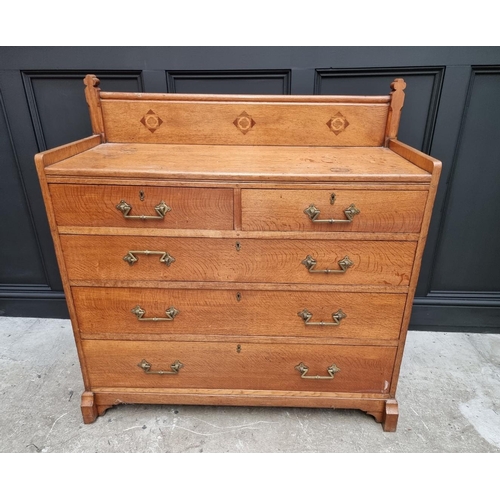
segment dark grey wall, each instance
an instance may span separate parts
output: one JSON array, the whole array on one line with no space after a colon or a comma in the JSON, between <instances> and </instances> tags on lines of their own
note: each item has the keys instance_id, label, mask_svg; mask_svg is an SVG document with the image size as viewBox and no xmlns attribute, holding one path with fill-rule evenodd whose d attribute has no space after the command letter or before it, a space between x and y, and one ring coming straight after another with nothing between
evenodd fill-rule
<instances>
[{"instance_id":1,"label":"dark grey wall","mask_svg":"<svg viewBox=\"0 0 500 500\"><path fill-rule=\"evenodd\" d=\"M0 47L0 315L68 317L33 159L36 152L87 136L91 133L82 80L86 73L95 73L101 80L101 89L117 91L287 94L387 94L393 78L402 77L408 82L399 139L442 160L443 170L417 292L411 327L447 330L500 331L500 269L497 265L500 245L500 47L492 47L162 47Z\"/></svg>"}]
</instances>

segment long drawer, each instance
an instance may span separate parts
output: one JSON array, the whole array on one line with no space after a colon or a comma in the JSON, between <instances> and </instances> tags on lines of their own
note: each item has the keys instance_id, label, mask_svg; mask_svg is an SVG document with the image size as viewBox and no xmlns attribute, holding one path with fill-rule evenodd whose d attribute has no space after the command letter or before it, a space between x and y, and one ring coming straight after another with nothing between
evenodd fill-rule
<instances>
[{"instance_id":1,"label":"long drawer","mask_svg":"<svg viewBox=\"0 0 500 500\"><path fill-rule=\"evenodd\" d=\"M233 229L233 190L220 188L182 188L116 185L105 186L92 185L53 184L49 186L57 223L61 226L106 226L143 228L194 229L212 229L216 230Z\"/></svg>"},{"instance_id":2,"label":"long drawer","mask_svg":"<svg viewBox=\"0 0 500 500\"><path fill-rule=\"evenodd\" d=\"M323 232L342 231L419 233L428 191L354 190L297 190L243 189L241 194L242 204L242 230L283 231L319 231Z\"/></svg>"},{"instance_id":3,"label":"long drawer","mask_svg":"<svg viewBox=\"0 0 500 500\"><path fill-rule=\"evenodd\" d=\"M74 287L72 291L80 330L83 338L109 338L164 339L173 334L213 334L267 336L284 336L381 339L398 339L407 294L312 292L296 291L224 290L113 288Z\"/></svg>"},{"instance_id":4,"label":"long drawer","mask_svg":"<svg viewBox=\"0 0 500 500\"><path fill-rule=\"evenodd\" d=\"M268 344L217 342L148 342L87 340L82 343L92 390L108 387L151 388L188 388L276 390L372 393L388 393L396 351L394 347L340 346L319 346L304 344L273 344L271 349Z\"/></svg>"},{"instance_id":5,"label":"long drawer","mask_svg":"<svg viewBox=\"0 0 500 500\"><path fill-rule=\"evenodd\" d=\"M178 238L156 237L61 235L61 242L70 281L114 280L137 281L207 281L283 283L393 285L408 285L412 268L416 243L403 241L303 240L282 240L214 238ZM328 273L318 272L323 270L337 271Z\"/></svg>"}]
</instances>

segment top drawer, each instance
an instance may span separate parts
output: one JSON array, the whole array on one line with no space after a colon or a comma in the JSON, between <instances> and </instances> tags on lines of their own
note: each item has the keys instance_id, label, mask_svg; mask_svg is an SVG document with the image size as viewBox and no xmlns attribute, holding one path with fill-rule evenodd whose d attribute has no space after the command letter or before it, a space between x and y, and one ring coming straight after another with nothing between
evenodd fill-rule
<instances>
[{"instance_id":1,"label":"top drawer","mask_svg":"<svg viewBox=\"0 0 500 500\"><path fill-rule=\"evenodd\" d=\"M161 187L80 185L62 184L51 184L50 189L56 220L59 226L102 226L179 229L204 229L227 230L233 229L233 191L229 189Z\"/></svg>"},{"instance_id":2,"label":"top drawer","mask_svg":"<svg viewBox=\"0 0 500 500\"><path fill-rule=\"evenodd\" d=\"M354 189L330 190L282 190L260 189L242 189L242 230L280 231L309 231L334 232L338 231L419 233L428 190L411 191L399 190L358 190Z\"/></svg>"}]
</instances>

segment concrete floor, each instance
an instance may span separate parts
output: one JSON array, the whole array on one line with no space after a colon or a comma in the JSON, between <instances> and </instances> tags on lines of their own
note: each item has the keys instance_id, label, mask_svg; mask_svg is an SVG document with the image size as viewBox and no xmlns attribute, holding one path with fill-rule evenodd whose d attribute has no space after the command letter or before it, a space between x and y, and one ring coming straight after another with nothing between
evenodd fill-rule
<instances>
[{"instance_id":1,"label":"concrete floor","mask_svg":"<svg viewBox=\"0 0 500 500\"><path fill-rule=\"evenodd\" d=\"M69 320L0 317L0 452L299 452L500 452L500 335L432 332L409 332L397 395L400 413L397 433L385 433L373 418L360 411L345 410L137 405L120 406L109 410L92 425L83 425L80 410L80 395L83 389L80 371Z\"/></svg>"}]
</instances>

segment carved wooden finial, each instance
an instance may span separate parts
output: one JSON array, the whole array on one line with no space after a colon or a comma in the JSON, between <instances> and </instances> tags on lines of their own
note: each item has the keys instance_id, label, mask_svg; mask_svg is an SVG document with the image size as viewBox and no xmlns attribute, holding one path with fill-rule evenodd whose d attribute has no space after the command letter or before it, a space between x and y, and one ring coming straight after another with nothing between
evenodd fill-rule
<instances>
[{"instance_id":1,"label":"carved wooden finial","mask_svg":"<svg viewBox=\"0 0 500 500\"><path fill-rule=\"evenodd\" d=\"M100 91L100 88L98 88L100 81L96 76L92 74L89 74L85 76L84 81L86 87L94 87L97 89L96 90Z\"/></svg>"},{"instance_id":2,"label":"carved wooden finial","mask_svg":"<svg viewBox=\"0 0 500 500\"><path fill-rule=\"evenodd\" d=\"M399 127L401 112L404 103L405 95L404 90L406 87L406 82L401 78L396 78L391 84L391 98L387 123L386 136L386 144L389 139L396 139Z\"/></svg>"},{"instance_id":3,"label":"carved wooden finial","mask_svg":"<svg viewBox=\"0 0 500 500\"><path fill-rule=\"evenodd\" d=\"M395 92L399 91L403 91L406 87L406 82L401 78L396 78L391 84L391 89Z\"/></svg>"},{"instance_id":4,"label":"carved wooden finial","mask_svg":"<svg viewBox=\"0 0 500 500\"><path fill-rule=\"evenodd\" d=\"M104 126L101 107L100 93L100 89L98 86L100 81L94 74L87 74L84 79L86 100L89 107L89 110L93 133L104 136Z\"/></svg>"}]
</instances>

